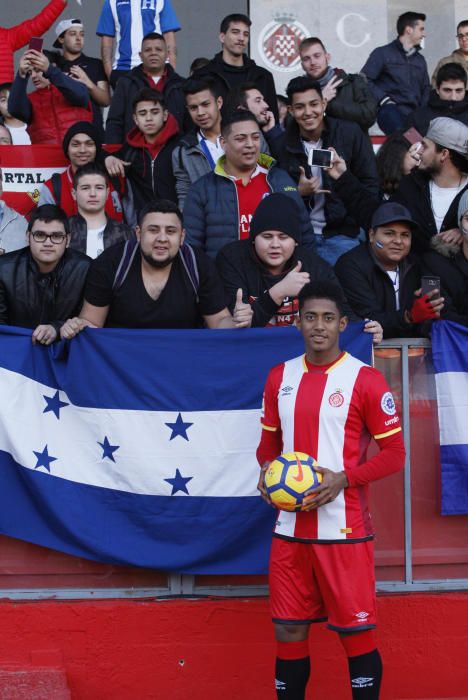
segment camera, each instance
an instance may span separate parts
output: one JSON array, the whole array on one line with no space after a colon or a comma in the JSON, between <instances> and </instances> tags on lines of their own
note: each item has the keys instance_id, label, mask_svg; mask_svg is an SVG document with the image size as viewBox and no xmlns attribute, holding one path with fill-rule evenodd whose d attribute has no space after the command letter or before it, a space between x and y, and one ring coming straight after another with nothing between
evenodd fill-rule
<instances>
[{"instance_id":1,"label":"camera","mask_svg":"<svg viewBox=\"0 0 468 700\"><path fill-rule=\"evenodd\" d=\"M333 160L333 152L329 150L325 149L310 149L308 156L308 162L309 166L313 166L323 168L330 168L332 164Z\"/></svg>"}]
</instances>

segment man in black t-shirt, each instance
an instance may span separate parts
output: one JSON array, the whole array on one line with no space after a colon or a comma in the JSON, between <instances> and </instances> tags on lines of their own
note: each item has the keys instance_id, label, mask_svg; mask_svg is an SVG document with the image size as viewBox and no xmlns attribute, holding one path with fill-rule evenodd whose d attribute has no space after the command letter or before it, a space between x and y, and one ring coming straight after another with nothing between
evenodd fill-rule
<instances>
[{"instance_id":1,"label":"man in black t-shirt","mask_svg":"<svg viewBox=\"0 0 468 700\"><path fill-rule=\"evenodd\" d=\"M136 231L138 243L119 243L105 250L91 265L86 284L83 307L80 316L69 320L61 327L61 338L70 339L86 327L157 328L196 328L202 320L208 328L238 328L250 326L251 307L239 300L232 317L225 305L223 288L213 262L203 253L183 244L185 234L182 224L182 215L175 204L165 199L149 203L142 211Z\"/></svg>"},{"instance_id":2,"label":"man in black t-shirt","mask_svg":"<svg viewBox=\"0 0 468 700\"><path fill-rule=\"evenodd\" d=\"M82 51L84 44L84 27L81 19L64 19L57 24L55 30L57 38L52 46L62 50L62 54L54 52L48 52L50 61L55 64L64 72L83 84L88 88L93 110L93 122L98 130L100 138L104 141L103 121L101 108L109 106L111 101L109 84L101 60L87 56Z\"/></svg>"}]
</instances>

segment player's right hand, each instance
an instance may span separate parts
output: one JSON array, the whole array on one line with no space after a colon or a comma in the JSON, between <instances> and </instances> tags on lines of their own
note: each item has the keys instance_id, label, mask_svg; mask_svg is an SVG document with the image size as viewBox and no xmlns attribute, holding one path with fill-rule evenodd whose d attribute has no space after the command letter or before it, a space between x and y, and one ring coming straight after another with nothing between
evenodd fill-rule
<instances>
[{"instance_id":1,"label":"player's right hand","mask_svg":"<svg viewBox=\"0 0 468 700\"><path fill-rule=\"evenodd\" d=\"M259 491L261 496L265 502L269 505L274 508L275 507L272 502L267 492L265 484L265 475L270 463L271 462L265 462L263 466L261 467L259 479L257 486L257 490Z\"/></svg>"}]
</instances>

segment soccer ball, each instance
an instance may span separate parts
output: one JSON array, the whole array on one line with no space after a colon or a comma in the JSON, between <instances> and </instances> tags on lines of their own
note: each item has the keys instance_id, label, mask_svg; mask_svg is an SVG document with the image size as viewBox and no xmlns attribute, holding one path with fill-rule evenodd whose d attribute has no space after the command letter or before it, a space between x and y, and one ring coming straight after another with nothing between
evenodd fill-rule
<instances>
[{"instance_id":1,"label":"soccer ball","mask_svg":"<svg viewBox=\"0 0 468 700\"><path fill-rule=\"evenodd\" d=\"M301 511L305 491L318 487L322 481L322 475L313 468L319 465L314 458L302 452L289 452L281 455L271 462L265 474L265 486L273 504L281 510L290 511Z\"/></svg>"}]
</instances>

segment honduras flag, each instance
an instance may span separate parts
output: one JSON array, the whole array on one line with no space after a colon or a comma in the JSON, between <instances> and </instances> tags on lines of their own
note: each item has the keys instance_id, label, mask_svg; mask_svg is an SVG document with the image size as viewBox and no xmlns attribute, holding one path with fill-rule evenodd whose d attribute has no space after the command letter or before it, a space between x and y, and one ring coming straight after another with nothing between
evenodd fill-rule
<instances>
[{"instance_id":1,"label":"honduras flag","mask_svg":"<svg viewBox=\"0 0 468 700\"><path fill-rule=\"evenodd\" d=\"M31 330L0 327L0 377L1 395L0 448L0 533L82 557L115 564L132 565L191 574L253 574L266 572L274 511L263 502L256 489L259 470L255 455L260 436L260 411L264 382L271 366L303 353L302 338L295 328L276 329L167 331L87 329L71 342L51 348L31 345ZM352 324L343 335L343 347L367 363L371 358L371 335L362 333L362 324Z\"/></svg>"},{"instance_id":2,"label":"honduras flag","mask_svg":"<svg viewBox=\"0 0 468 700\"><path fill-rule=\"evenodd\" d=\"M432 348L435 373L440 434L441 473L442 491L442 515L455 515L468 514L468 429L467 425L468 407L468 328L453 322L444 321L433 324L432 337Z\"/></svg>"}]
</instances>

